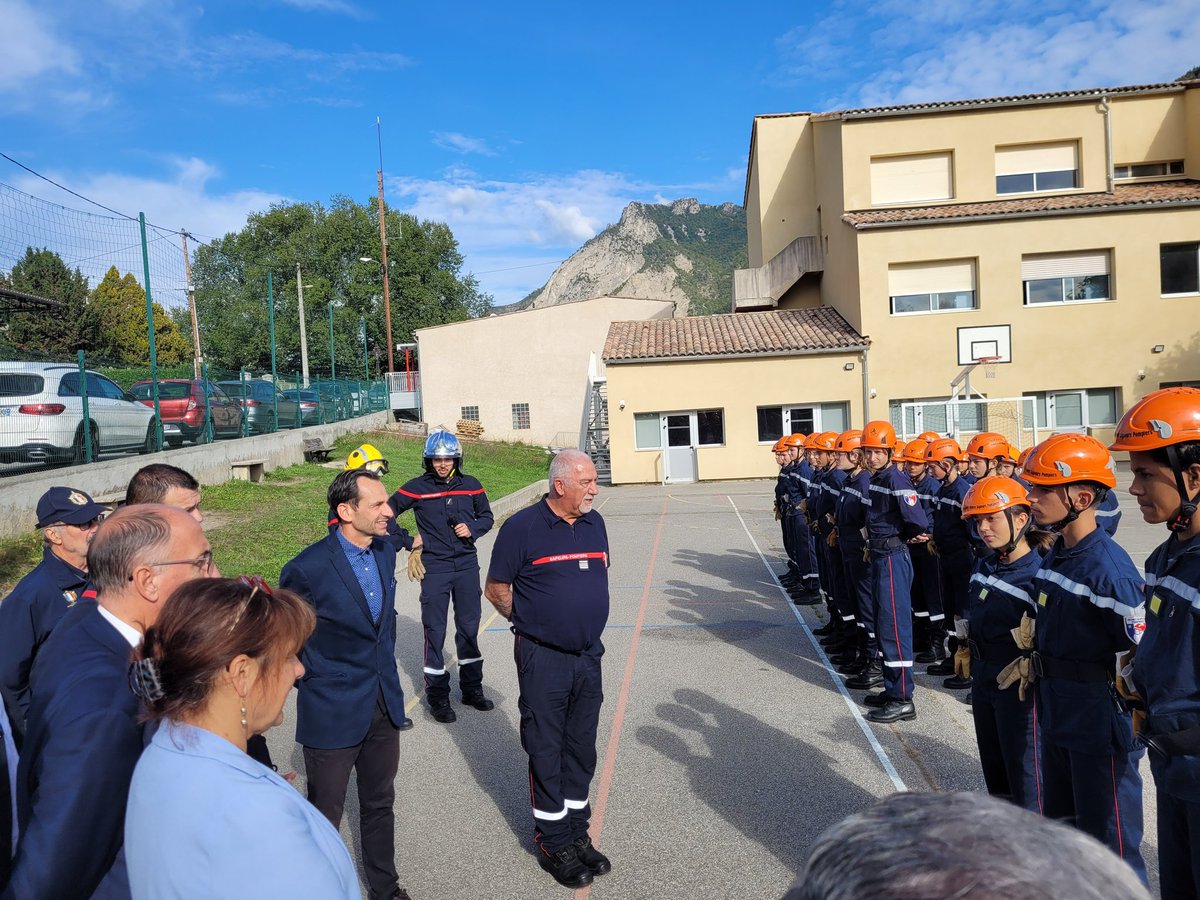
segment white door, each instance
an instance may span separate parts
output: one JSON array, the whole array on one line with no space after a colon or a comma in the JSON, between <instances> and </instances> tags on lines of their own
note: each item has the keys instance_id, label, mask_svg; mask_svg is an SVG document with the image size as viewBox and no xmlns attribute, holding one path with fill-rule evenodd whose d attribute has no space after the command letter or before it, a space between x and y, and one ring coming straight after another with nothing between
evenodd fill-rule
<instances>
[{"instance_id":1,"label":"white door","mask_svg":"<svg viewBox=\"0 0 1200 900\"><path fill-rule=\"evenodd\" d=\"M688 483L696 481L696 461L695 457L696 437L696 413L665 414L661 416L664 453L664 482L669 483Z\"/></svg>"},{"instance_id":2,"label":"white door","mask_svg":"<svg viewBox=\"0 0 1200 900\"><path fill-rule=\"evenodd\" d=\"M1054 433L1073 432L1085 432L1084 408L1085 400L1083 391L1066 391L1050 393L1047 398L1048 416L1048 425Z\"/></svg>"}]
</instances>

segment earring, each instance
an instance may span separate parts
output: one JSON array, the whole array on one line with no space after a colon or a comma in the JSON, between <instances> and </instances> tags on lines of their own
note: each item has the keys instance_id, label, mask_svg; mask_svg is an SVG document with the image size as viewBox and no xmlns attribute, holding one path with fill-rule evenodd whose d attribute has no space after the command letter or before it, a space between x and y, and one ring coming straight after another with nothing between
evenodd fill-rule
<instances>
[{"instance_id":1,"label":"earring","mask_svg":"<svg viewBox=\"0 0 1200 900\"><path fill-rule=\"evenodd\" d=\"M243 699L241 707L241 725L243 729L246 727L247 723L246 715L247 713L246 707L244 699Z\"/></svg>"}]
</instances>

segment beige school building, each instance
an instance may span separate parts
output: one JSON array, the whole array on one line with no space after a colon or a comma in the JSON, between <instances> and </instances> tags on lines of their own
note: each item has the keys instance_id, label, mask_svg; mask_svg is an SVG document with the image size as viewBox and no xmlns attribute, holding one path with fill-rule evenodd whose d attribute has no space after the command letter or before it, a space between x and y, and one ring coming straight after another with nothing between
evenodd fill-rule
<instances>
[{"instance_id":1,"label":"beige school building","mask_svg":"<svg viewBox=\"0 0 1200 900\"><path fill-rule=\"evenodd\" d=\"M1107 441L1122 410L1152 389L1200 381L1200 81L838 111L757 116L752 124L745 192L750 268L735 273L731 315L611 325L605 346L613 481L637 482L759 477L775 471L768 447L782 433L860 427L866 419L891 418L900 433L1002 431L1019 447L1060 431L1085 431Z\"/></svg>"}]
</instances>

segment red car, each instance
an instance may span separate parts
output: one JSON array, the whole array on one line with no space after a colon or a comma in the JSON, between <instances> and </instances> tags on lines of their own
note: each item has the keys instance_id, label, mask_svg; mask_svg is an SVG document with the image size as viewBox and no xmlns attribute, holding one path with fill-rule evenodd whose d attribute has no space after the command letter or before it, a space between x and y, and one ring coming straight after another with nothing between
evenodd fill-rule
<instances>
[{"instance_id":1,"label":"red car","mask_svg":"<svg viewBox=\"0 0 1200 900\"><path fill-rule=\"evenodd\" d=\"M187 441L199 444L217 438L242 436L243 412L239 403L230 398L215 382L208 381L206 394L204 380L169 379L159 381L159 405L165 442L175 448ZM141 403L153 408L152 381L138 381L131 386L130 393ZM206 427L206 414L211 411L211 432Z\"/></svg>"}]
</instances>

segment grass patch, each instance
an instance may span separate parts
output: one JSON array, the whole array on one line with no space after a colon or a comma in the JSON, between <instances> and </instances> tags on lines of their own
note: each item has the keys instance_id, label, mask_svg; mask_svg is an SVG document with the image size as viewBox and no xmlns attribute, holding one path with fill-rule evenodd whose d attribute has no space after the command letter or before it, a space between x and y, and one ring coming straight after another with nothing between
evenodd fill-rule
<instances>
[{"instance_id":1,"label":"grass patch","mask_svg":"<svg viewBox=\"0 0 1200 900\"><path fill-rule=\"evenodd\" d=\"M260 484L237 481L203 488L203 505L214 555L223 575L258 574L275 584L282 566L302 549L326 535L326 491L337 471L314 463L304 463L271 471ZM547 475L549 459L542 448L520 444L482 443L464 445L466 471L480 480L493 502ZM343 457L365 441L374 444L389 461L390 471L383 481L391 492L422 471L423 440L373 432L346 435L336 441L331 458ZM40 533L0 542L0 596L4 596L40 559ZM411 531L416 530L411 510L400 517L400 523Z\"/></svg>"}]
</instances>

